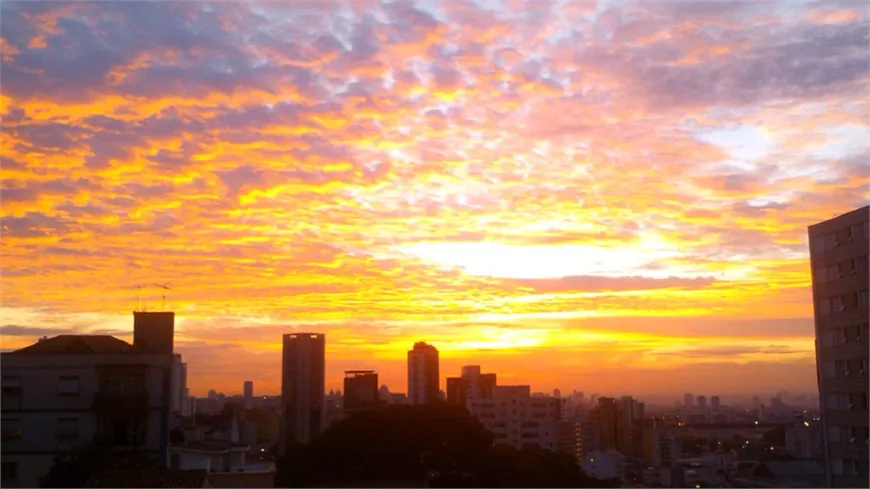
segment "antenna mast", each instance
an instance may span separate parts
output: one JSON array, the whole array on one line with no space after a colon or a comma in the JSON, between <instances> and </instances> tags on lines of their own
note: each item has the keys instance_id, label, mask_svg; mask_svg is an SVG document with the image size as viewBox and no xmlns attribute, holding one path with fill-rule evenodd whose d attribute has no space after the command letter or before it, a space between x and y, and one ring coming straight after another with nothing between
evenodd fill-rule
<instances>
[{"instance_id":1,"label":"antenna mast","mask_svg":"<svg viewBox=\"0 0 870 489\"><path fill-rule=\"evenodd\" d=\"M166 291L170 289L170 287L166 284L155 284L156 286L161 288L163 289L162 298L162 302L161 311L165 311Z\"/></svg>"}]
</instances>

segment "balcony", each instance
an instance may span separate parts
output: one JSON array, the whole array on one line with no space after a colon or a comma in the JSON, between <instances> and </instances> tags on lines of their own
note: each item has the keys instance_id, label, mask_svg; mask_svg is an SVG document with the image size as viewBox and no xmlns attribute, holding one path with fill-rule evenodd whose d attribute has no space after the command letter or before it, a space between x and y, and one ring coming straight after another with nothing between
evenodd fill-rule
<instances>
[{"instance_id":1,"label":"balcony","mask_svg":"<svg viewBox=\"0 0 870 489\"><path fill-rule=\"evenodd\" d=\"M97 391L94 395L93 405L92 406L95 411L107 411L111 412L124 411L147 411L149 407L149 396L147 391L143 390L137 390L133 391L122 392L108 391Z\"/></svg>"}]
</instances>

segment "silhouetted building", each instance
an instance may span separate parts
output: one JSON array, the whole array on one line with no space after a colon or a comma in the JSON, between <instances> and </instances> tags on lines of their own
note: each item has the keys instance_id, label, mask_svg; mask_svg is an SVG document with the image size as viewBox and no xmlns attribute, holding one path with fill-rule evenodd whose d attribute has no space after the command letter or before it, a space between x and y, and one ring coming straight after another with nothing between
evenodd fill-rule
<instances>
[{"instance_id":1,"label":"silhouetted building","mask_svg":"<svg viewBox=\"0 0 870 489\"><path fill-rule=\"evenodd\" d=\"M495 373L486 374L482 374L480 366L463 366L461 377L448 377L447 380L446 398L448 402L459 405L465 406L467 399L492 399L493 391L497 383L497 377Z\"/></svg>"},{"instance_id":2,"label":"silhouetted building","mask_svg":"<svg viewBox=\"0 0 870 489\"><path fill-rule=\"evenodd\" d=\"M808 227L809 235L815 319L817 374L819 384L821 416L823 423L824 455L829 487L870 487L868 471L868 373L868 287L868 264L870 207L864 207Z\"/></svg>"},{"instance_id":3,"label":"silhouetted building","mask_svg":"<svg viewBox=\"0 0 870 489\"><path fill-rule=\"evenodd\" d=\"M378 374L371 370L353 370L349 371L345 371L344 386L344 412L346 413L354 410L374 407L379 405Z\"/></svg>"},{"instance_id":4,"label":"silhouetted building","mask_svg":"<svg viewBox=\"0 0 870 489\"><path fill-rule=\"evenodd\" d=\"M689 393L685 393L683 403L684 407L690 407L694 406L694 398L693 394Z\"/></svg>"},{"instance_id":5,"label":"silhouetted building","mask_svg":"<svg viewBox=\"0 0 870 489\"><path fill-rule=\"evenodd\" d=\"M322 430L324 421L325 372L325 334L295 333L283 335L282 387L281 412L282 416L283 434L280 441L283 445L292 442L307 443L319 435Z\"/></svg>"},{"instance_id":6,"label":"silhouetted building","mask_svg":"<svg viewBox=\"0 0 870 489\"><path fill-rule=\"evenodd\" d=\"M174 354L171 376L171 413L182 416L189 416L189 412L187 398L187 364L183 362L181 354Z\"/></svg>"},{"instance_id":7,"label":"silhouetted building","mask_svg":"<svg viewBox=\"0 0 870 489\"><path fill-rule=\"evenodd\" d=\"M718 396L712 396L710 400L712 410L718 410L720 407L720 397Z\"/></svg>"},{"instance_id":8,"label":"silhouetted building","mask_svg":"<svg viewBox=\"0 0 870 489\"><path fill-rule=\"evenodd\" d=\"M617 447L617 438L618 434L617 427L619 415L615 398L603 397L598 397L597 416L601 434L602 450L615 450Z\"/></svg>"},{"instance_id":9,"label":"silhouetted building","mask_svg":"<svg viewBox=\"0 0 870 489\"><path fill-rule=\"evenodd\" d=\"M243 389L244 397L244 406L246 410L253 409L254 405L253 381L244 381Z\"/></svg>"},{"instance_id":10,"label":"silhouetted building","mask_svg":"<svg viewBox=\"0 0 870 489\"><path fill-rule=\"evenodd\" d=\"M436 402L439 398L440 389L439 384L439 354L436 348L424 342L418 342L408 353L408 398L411 404L428 404Z\"/></svg>"},{"instance_id":11,"label":"silhouetted building","mask_svg":"<svg viewBox=\"0 0 870 489\"><path fill-rule=\"evenodd\" d=\"M707 408L707 398L704 396L698 396L697 399L697 407L703 409Z\"/></svg>"},{"instance_id":12,"label":"silhouetted building","mask_svg":"<svg viewBox=\"0 0 870 489\"><path fill-rule=\"evenodd\" d=\"M55 457L64 455L83 442L119 451L137 450L166 463L173 395L172 386L174 313L149 313L135 312L134 317L134 344L106 335L64 335L43 339L27 347L0 355L0 369L2 373L2 441L3 487L40 487L39 479L47 474L55 462Z\"/></svg>"}]
</instances>

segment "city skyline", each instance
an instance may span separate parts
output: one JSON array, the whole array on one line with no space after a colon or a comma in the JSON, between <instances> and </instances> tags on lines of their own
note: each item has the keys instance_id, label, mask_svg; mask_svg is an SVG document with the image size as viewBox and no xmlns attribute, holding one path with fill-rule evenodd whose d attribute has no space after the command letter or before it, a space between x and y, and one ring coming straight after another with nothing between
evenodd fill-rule
<instances>
[{"instance_id":1,"label":"city skyline","mask_svg":"<svg viewBox=\"0 0 870 489\"><path fill-rule=\"evenodd\" d=\"M816 391L813 310L807 227L870 203L869 138L866 65L868 11L861 2L622 2L509 2L486 6L472 2L255 4L182 2L135 3L3 2L3 79L0 108L3 119L3 303L0 309L0 347L6 352L58 334L109 334L130 341L129 310L175 310L175 351L183 355L191 395L238 390L243 380L254 380L258 393L280 393L281 335L304 331L326 335L326 388L340 388L344 370L375 369L382 384L404 386L407 350L418 339L439 349L441 372L457 372L465 365L482 365L506 384L529 384L542 391L575 386L589 392L698 394L721 395Z\"/></svg>"}]
</instances>

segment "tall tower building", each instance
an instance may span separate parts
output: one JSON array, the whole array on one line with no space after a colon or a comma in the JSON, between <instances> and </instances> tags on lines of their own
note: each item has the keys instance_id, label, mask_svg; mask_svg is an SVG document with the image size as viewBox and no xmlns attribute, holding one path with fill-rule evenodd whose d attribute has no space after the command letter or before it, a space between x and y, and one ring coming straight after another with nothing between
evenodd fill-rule
<instances>
[{"instance_id":1,"label":"tall tower building","mask_svg":"<svg viewBox=\"0 0 870 489\"><path fill-rule=\"evenodd\" d=\"M868 377L868 318L868 253L870 237L870 207L864 207L808 227L815 321L817 374L819 386L825 462L828 487L870 487L868 471Z\"/></svg>"},{"instance_id":2,"label":"tall tower building","mask_svg":"<svg viewBox=\"0 0 870 489\"><path fill-rule=\"evenodd\" d=\"M254 405L253 396L253 381L244 381L243 389L244 397L244 406L246 410L253 409Z\"/></svg>"},{"instance_id":3,"label":"tall tower building","mask_svg":"<svg viewBox=\"0 0 870 489\"><path fill-rule=\"evenodd\" d=\"M412 350L408 351L408 399L411 404L430 404L436 402L439 398L440 387L439 366L439 353L435 347L424 342L416 342Z\"/></svg>"},{"instance_id":4,"label":"tall tower building","mask_svg":"<svg viewBox=\"0 0 870 489\"><path fill-rule=\"evenodd\" d=\"M282 384L281 411L282 436L280 441L282 448L292 442L307 443L319 435L322 429L324 419L325 377L325 334L295 333L283 335Z\"/></svg>"},{"instance_id":5,"label":"tall tower building","mask_svg":"<svg viewBox=\"0 0 870 489\"><path fill-rule=\"evenodd\" d=\"M694 406L694 398L693 394L689 393L685 393L684 395L684 399L683 404L685 407L690 407Z\"/></svg>"}]
</instances>

